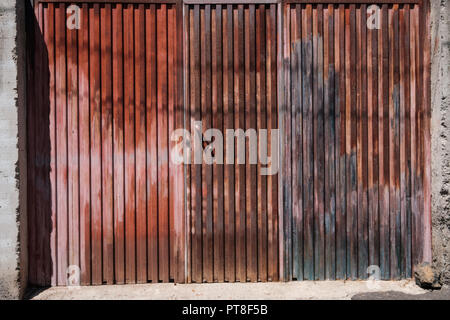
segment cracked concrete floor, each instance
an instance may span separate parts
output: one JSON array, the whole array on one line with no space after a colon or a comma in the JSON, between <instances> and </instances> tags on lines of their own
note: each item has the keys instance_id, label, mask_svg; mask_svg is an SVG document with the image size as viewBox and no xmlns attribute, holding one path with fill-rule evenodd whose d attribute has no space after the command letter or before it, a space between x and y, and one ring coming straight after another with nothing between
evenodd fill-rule
<instances>
[{"instance_id":1,"label":"cracked concrete floor","mask_svg":"<svg viewBox=\"0 0 450 320\"><path fill-rule=\"evenodd\" d=\"M56 287L45 289L37 289L29 291L27 298L37 300L57 300L61 299L76 300L96 300L107 299L120 300L124 299L139 300L161 299L166 300L186 299L247 300L296 299L306 300L329 299L333 300L366 299L390 299L410 297L425 297L434 293L420 288L411 280L404 280L400 281L379 281L375 282L357 281L315 281L266 283L233 283L175 284L171 283L124 285L111 285L80 287ZM449 294L446 299L450 299Z\"/></svg>"}]
</instances>

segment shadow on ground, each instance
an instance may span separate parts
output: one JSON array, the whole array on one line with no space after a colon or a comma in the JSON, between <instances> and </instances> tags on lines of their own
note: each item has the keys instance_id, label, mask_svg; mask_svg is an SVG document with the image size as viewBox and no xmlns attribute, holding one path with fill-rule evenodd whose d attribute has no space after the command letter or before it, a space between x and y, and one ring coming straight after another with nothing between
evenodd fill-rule
<instances>
[{"instance_id":1,"label":"shadow on ground","mask_svg":"<svg viewBox=\"0 0 450 320\"><path fill-rule=\"evenodd\" d=\"M395 291L379 292L373 292L363 293L357 294L352 297L352 300L450 300L450 287L446 286L439 290L430 291L426 293L422 294L408 294L400 292Z\"/></svg>"},{"instance_id":2,"label":"shadow on ground","mask_svg":"<svg viewBox=\"0 0 450 320\"><path fill-rule=\"evenodd\" d=\"M33 286L28 288L27 289L23 297L23 300L31 300L36 296L48 289L51 287L35 287Z\"/></svg>"}]
</instances>

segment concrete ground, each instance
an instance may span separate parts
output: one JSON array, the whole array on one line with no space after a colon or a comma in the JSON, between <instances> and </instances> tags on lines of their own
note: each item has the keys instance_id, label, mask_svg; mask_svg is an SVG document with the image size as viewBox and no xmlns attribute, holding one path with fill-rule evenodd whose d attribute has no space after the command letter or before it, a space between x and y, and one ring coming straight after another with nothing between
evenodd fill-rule
<instances>
[{"instance_id":1,"label":"concrete ground","mask_svg":"<svg viewBox=\"0 0 450 320\"><path fill-rule=\"evenodd\" d=\"M56 287L31 291L27 294L27 298L35 300L76 300L80 299L93 300L110 299L117 300L128 299L135 300L150 300L154 299L171 300L183 299L192 300L202 299L235 300L260 300L283 299L316 300L320 299L339 300L362 299L450 299L450 289L446 288L433 292L419 288L412 280L404 280L400 281L378 281L374 283L363 281L327 281L315 282L311 281L279 283L252 283L172 284L109 285L82 287Z\"/></svg>"},{"instance_id":2,"label":"concrete ground","mask_svg":"<svg viewBox=\"0 0 450 320\"><path fill-rule=\"evenodd\" d=\"M428 291L422 294L407 294L403 292L394 291L382 292L371 292L361 293L353 296L351 300L450 300L450 287L444 286L441 290Z\"/></svg>"}]
</instances>

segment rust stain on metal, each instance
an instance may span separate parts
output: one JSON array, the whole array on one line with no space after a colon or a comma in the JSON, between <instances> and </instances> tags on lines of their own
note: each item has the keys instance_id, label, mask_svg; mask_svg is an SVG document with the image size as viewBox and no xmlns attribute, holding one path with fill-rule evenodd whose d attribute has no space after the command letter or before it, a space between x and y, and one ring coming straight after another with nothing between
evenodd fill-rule
<instances>
[{"instance_id":1,"label":"rust stain on metal","mask_svg":"<svg viewBox=\"0 0 450 320\"><path fill-rule=\"evenodd\" d=\"M430 107L429 68L428 1L384 1L378 4L380 29L367 28L368 1L300 1L224 3L217 2L185 3L178 1L80 1L81 29L66 30L68 0L35 1L35 8L27 8L28 75L28 197L30 283L41 285L66 285L69 265L81 268L81 284L165 282L213 282L344 279L366 279L368 265L378 265L382 279L410 278L416 264L430 259ZM190 131L192 120L203 120L203 128L234 129L282 129L279 174L271 176L260 176L262 164L211 164L175 165L171 160L171 131L185 126ZM250 156L246 142L246 160Z\"/></svg>"}]
</instances>

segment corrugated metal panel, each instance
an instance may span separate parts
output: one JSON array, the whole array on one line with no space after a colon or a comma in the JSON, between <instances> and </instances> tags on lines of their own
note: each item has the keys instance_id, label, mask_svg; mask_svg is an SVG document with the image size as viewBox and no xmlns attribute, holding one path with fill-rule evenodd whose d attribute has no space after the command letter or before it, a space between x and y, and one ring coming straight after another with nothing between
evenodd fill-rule
<instances>
[{"instance_id":1,"label":"corrugated metal panel","mask_svg":"<svg viewBox=\"0 0 450 320\"><path fill-rule=\"evenodd\" d=\"M380 8L381 25L379 29L367 29L368 9L366 4L334 5L289 4L283 7L283 62L285 69L283 81L285 108L283 108L284 154L282 177L282 189L284 193L283 214L285 226L284 276L288 279L310 280L367 278L369 265L379 266L382 279L412 277L412 266L425 259L430 251L429 208L426 172L430 162L424 158L428 141L429 82L426 61L428 46L425 29L426 11L413 4L383 4Z\"/></svg>"},{"instance_id":2,"label":"corrugated metal panel","mask_svg":"<svg viewBox=\"0 0 450 320\"><path fill-rule=\"evenodd\" d=\"M277 128L276 83L277 76L276 57L276 5L252 5L190 5L185 7L186 23L186 85L188 130L193 126L193 121L202 121L204 133L209 128L219 129L225 134L226 129L256 129ZM249 145L246 141L246 164L196 164L191 165L188 169L188 214L190 243L188 277L191 282L236 281L278 281L278 242L277 181L276 176L260 176L260 165L249 165Z\"/></svg>"},{"instance_id":3,"label":"corrugated metal panel","mask_svg":"<svg viewBox=\"0 0 450 320\"><path fill-rule=\"evenodd\" d=\"M81 267L81 284L153 282L174 280L184 282L184 198L176 195L184 193L183 166L171 164L169 152L169 132L183 124L181 68L181 35L177 35L177 18L180 14L176 6L169 4L81 4L81 26L79 30L66 28L66 9L70 4L41 3L35 7L37 23L33 41L37 49L30 52L30 74L34 73L35 81L30 87L30 97L28 129L29 136L29 156L36 159L29 159L30 225L30 282L34 284L66 285L68 267L72 265Z\"/></svg>"},{"instance_id":4,"label":"corrugated metal panel","mask_svg":"<svg viewBox=\"0 0 450 320\"><path fill-rule=\"evenodd\" d=\"M137 4L87 1L81 3L81 29L66 29L68 1L36 1L35 12L28 12L28 136L29 275L31 284L66 285L68 266L80 266L82 284L159 282L271 281L298 279L366 279L368 265L379 265L382 279L411 277L415 264L431 260L430 152L430 43L428 27L429 2L400 1L396 4L381 4L381 29L367 29L367 4L326 4L301 1L249 3L192 3L184 5L136 0ZM172 164L170 132L184 126L190 131L194 120L202 120L202 134L210 127L221 129L280 129L280 173L270 176L260 175L262 164L249 165L249 147L246 143L246 164L196 164L184 166Z\"/></svg>"}]
</instances>

